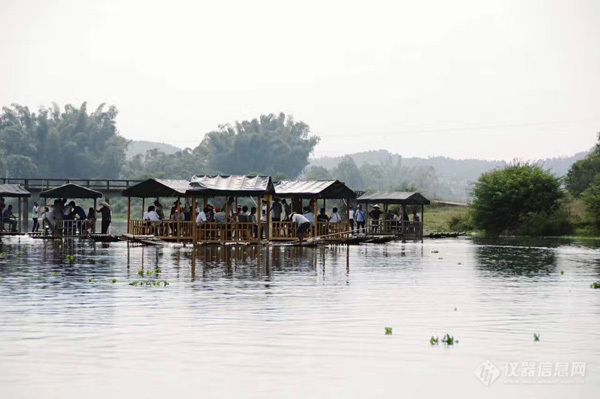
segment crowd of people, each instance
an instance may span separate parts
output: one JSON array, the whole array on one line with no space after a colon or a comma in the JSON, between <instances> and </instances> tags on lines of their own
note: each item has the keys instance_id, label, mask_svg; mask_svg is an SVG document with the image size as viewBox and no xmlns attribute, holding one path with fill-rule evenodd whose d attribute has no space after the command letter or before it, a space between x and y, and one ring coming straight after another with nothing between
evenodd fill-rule
<instances>
[{"instance_id":1,"label":"crowd of people","mask_svg":"<svg viewBox=\"0 0 600 399\"><path fill-rule=\"evenodd\" d=\"M43 207L40 215L40 207L38 202L34 202L32 210L33 224L32 232L38 232L40 227L43 229L44 234L61 235L77 235L92 234L96 232L95 226L97 213L101 214L101 234L110 234L110 229L112 214L110 206L107 202L102 202L99 209L89 208L87 214L82 207L78 205L72 200L68 202L66 198L54 200L53 205Z\"/></svg>"},{"instance_id":2,"label":"crowd of people","mask_svg":"<svg viewBox=\"0 0 600 399\"><path fill-rule=\"evenodd\" d=\"M13 208L10 204L7 206L4 198L0 198L0 231L5 231L5 224L8 224L8 232L17 232L17 219L13 212Z\"/></svg>"},{"instance_id":3,"label":"crowd of people","mask_svg":"<svg viewBox=\"0 0 600 399\"><path fill-rule=\"evenodd\" d=\"M295 237L303 238L315 224L315 220L319 229L317 233L321 236L330 234L347 233L354 235L367 232L367 221L370 220L370 232L400 231L402 227L402 221L406 222L405 227L411 226L415 229L420 219L418 213L414 209L412 223L406 211L402 214L390 210L386 213L382 211L378 205L374 205L371 211L367 212L360 203L356 208L350 206L348 215L350 227L350 231L341 231L341 227L345 222L337 207L333 207L329 215L325 208L321 208L316 216L313 211L315 207L314 200L310 200L308 206L302 207L295 203L294 207L303 211L292 210L293 200L289 202L285 199L275 198L271 204L270 213L274 232L276 237L289 237L294 231L290 229L289 224L279 222L291 222L295 224ZM239 205L234 197L230 197L220 206L215 206L209 203L204 206L197 206L195 222L198 227L202 227L205 223L226 224L235 224L241 230L241 235L257 238L264 238L264 228L262 224L267 222L267 201L263 201L259 211L258 206ZM192 221L193 217L190 204L187 199L183 207L179 200L174 202L167 218L160 200L156 199L152 205L148 207L143 216L143 220L150 232L155 233L159 232L163 235L177 236L177 221ZM340 224L340 228L335 228L335 224Z\"/></svg>"}]
</instances>

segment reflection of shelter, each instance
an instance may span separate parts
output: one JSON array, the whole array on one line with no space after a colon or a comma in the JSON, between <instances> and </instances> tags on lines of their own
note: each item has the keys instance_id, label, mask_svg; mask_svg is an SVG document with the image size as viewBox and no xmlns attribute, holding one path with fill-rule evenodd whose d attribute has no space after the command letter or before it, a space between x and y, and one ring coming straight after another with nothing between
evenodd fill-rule
<instances>
[{"instance_id":1,"label":"reflection of shelter","mask_svg":"<svg viewBox=\"0 0 600 399\"><path fill-rule=\"evenodd\" d=\"M94 199L94 208L95 210L97 205L96 203L97 199L102 197L103 193L73 183L69 183L61 186L45 190L40 193L40 198L44 198L44 208L46 205L46 199L50 198L59 199ZM57 220L54 231L60 235L74 236L84 234L86 231L86 222L80 219L78 220L68 220ZM91 230L95 232L95 226L91 226ZM42 221L42 227L45 232L44 225L44 221Z\"/></svg>"},{"instance_id":2,"label":"reflection of shelter","mask_svg":"<svg viewBox=\"0 0 600 399\"><path fill-rule=\"evenodd\" d=\"M0 184L0 197L4 198L7 197L13 198L17 198L17 206L18 210L17 221L17 234L20 233L22 224L22 216L21 203L24 202L24 206L27 207L27 199L31 196L30 192L24 189L21 185L17 184ZM0 234L16 234L10 231L10 227L11 223L7 220L4 219L2 214L0 214ZM8 230L4 227L9 226Z\"/></svg>"},{"instance_id":3,"label":"reflection of shelter","mask_svg":"<svg viewBox=\"0 0 600 399\"><path fill-rule=\"evenodd\" d=\"M224 210L224 222L214 221L203 222L195 225L193 242L197 243L242 242L240 243L260 242L262 236L269 240L271 236L270 224L271 220L270 209L272 196L274 192L273 184L270 176L193 176L186 194L193 197L193 220L196 220L197 201L200 197L203 201L202 209L207 207L209 198L225 197ZM252 220L240 221L236 212L239 198L249 198L254 202L257 209L256 218L256 225ZM262 207L263 199L265 203L264 216ZM235 201L231 203L230 196ZM256 202L253 197L257 197Z\"/></svg>"},{"instance_id":4,"label":"reflection of shelter","mask_svg":"<svg viewBox=\"0 0 600 399\"><path fill-rule=\"evenodd\" d=\"M144 221L143 217L146 211L146 198L158 198L162 197L177 198L177 202L181 203L180 198L186 196L186 191L189 187L189 182L186 180L175 180L149 179L123 190L122 195L128 197L128 214L127 233L135 235L152 235L164 240L192 240L193 220L181 220L181 217L176 216L176 220L165 219L158 222ZM132 218L131 213L131 198L142 198L142 206L140 218Z\"/></svg>"},{"instance_id":5,"label":"reflection of shelter","mask_svg":"<svg viewBox=\"0 0 600 399\"><path fill-rule=\"evenodd\" d=\"M418 192L387 192L379 191L364 194L357 199L358 203L365 204L365 208L367 215L369 212L369 204L383 204L384 208L383 213L380 217L379 221L375 221L369 218L367 226L367 234L390 234L400 236L403 238L414 239L422 238L423 234L424 212L424 205L429 205L430 201ZM420 207L420 220L409 222L404 215L407 215L406 206L413 206ZM386 219L389 205L401 205L401 210L398 221Z\"/></svg>"},{"instance_id":6,"label":"reflection of shelter","mask_svg":"<svg viewBox=\"0 0 600 399\"><path fill-rule=\"evenodd\" d=\"M348 238L350 229L348 214L349 214L349 201L356 198L355 192L349 188L343 183L337 180L330 180L308 181L294 180L292 181L280 181L275 187L275 192L278 198L290 198L292 201L291 205L294 212L302 213L304 208L303 200L307 200L313 214L315 222L311 230L311 236L321 236L327 240L342 240ZM319 209L318 201L322 199L322 208L326 208L326 199L342 200L345 202L346 210L345 222L336 223L324 222L318 222L317 217ZM296 226L289 221L283 221L281 222L273 223L273 229L272 240L291 240L295 239Z\"/></svg>"}]
</instances>

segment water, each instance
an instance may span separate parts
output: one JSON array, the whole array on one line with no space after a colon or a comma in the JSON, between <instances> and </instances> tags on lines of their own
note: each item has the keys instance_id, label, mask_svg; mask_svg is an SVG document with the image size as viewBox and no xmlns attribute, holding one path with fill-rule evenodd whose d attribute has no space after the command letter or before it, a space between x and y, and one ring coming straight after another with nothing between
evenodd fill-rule
<instances>
[{"instance_id":1,"label":"water","mask_svg":"<svg viewBox=\"0 0 600 399\"><path fill-rule=\"evenodd\" d=\"M11 237L0 244L0 298L2 317L0 324L0 398L88 398L241 397L264 398L446 396L475 397L597 397L600 390L600 291L589 288L592 281L600 281L600 255L598 241L541 240L525 242L518 240L489 241L466 239L426 240L424 244L417 243L318 248L273 248L261 250L258 264L256 248L228 248L130 247L124 243L92 244L81 241L42 241ZM585 376L572 383L508 383L503 374L506 362L533 362L537 368L548 364L586 362ZM474 370L487 359L503 373L487 387L475 377ZM156 278L137 275L161 267L160 281L169 281L169 286L130 286L129 282ZM429 338L451 333L459 342L453 346L430 345ZM384 335L386 325L393 328L393 335ZM540 342L534 342L533 333L540 333ZM74 254L73 264L66 259L67 254Z\"/></svg>"}]
</instances>

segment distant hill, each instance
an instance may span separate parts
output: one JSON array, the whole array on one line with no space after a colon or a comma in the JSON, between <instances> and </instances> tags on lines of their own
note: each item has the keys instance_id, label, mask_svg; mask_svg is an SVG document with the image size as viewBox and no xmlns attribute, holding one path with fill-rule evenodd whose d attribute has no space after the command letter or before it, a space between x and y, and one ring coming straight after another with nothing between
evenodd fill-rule
<instances>
[{"instance_id":1,"label":"distant hill","mask_svg":"<svg viewBox=\"0 0 600 399\"><path fill-rule=\"evenodd\" d=\"M405 158L398 154L391 153L386 150L378 150L349 154L359 168L371 165L386 169L390 169L392 165L402 165L398 176L392 178L392 182L401 182L413 184L434 198L442 198L448 200L468 201L472 185L482 173L507 166L508 162L501 160L455 159L444 157L433 157L427 158L409 157ZM585 157L589 153L586 151L567 157L551 158L532 161L560 177L565 175L573 163ZM323 157L311 159L308 168L315 166L323 167L332 171L344 157ZM378 189L384 189L378 181L365 178L365 188ZM424 175L421 171L429 169L429 173Z\"/></svg>"},{"instance_id":2,"label":"distant hill","mask_svg":"<svg viewBox=\"0 0 600 399\"><path fill-rule=\"evenodd\" d=\"M144 141L134 141L132 140L129 144L126 155L127 159L131 159L138 154L144 155L147 151L152 149L156 149L167 154L172 154L182 150L175 146L169 144L156 142Z\"/></svg>"}]
</instances>

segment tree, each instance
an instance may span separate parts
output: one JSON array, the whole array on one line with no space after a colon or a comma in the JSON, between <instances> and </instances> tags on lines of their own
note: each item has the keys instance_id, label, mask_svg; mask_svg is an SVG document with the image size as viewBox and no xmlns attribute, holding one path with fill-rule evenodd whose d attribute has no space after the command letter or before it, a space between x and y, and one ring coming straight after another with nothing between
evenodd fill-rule
<instances>
[{"instance_id":1,"label":"tree","mask_svg":"<svg viewBox=\"0 0 600 399\"><path fill-rule=\"evenodd\" d=\"M327 168L320 166L316 166L312 165L314 166L309 167L307 171L305 172L305 176L307 180L331 180L333 179L331 175L331 174Z\"/></svg>"},{"instance_id":2,"label":"tree","mask_svg":"<svg viewBox=\"0 0 600 399\"><path fill-rule=\"evenodd\" d=\"M590 154L583 159L574 163L569 170L565 179L565 184L569 192L573 195L577 197L589 187L600 172L600 132L598 135L598 142Z\"/></svg>"},{"instance_id":3,"label":"tree","mask_svg":"<svg viewBox=\"0 0 600 399\"><path fill-rule=\"evenodd\" d=\"M309 136L310 130L309 126L303 122L295 122L293 118L281 113L277 116L273 114L261 115L259 119L248 121L236 122L235 126L227 125L221 125L219 130L208 133L199 146L194 150L195 154L206 159L206 164L216 172L224 174L246 174L251 171L274 176L280 174L294 178L308 165L308 158L319 140L317 136Z\"/></svg>"},{"instance_id":4,"label":"tree","mask_svg":"<svg viewBox=\"0 0 600 399\"><path fill-rule=\"evenodd\" d=\"M528 164L515 164L504 169L496 170L482 174L475 184L473 195L474 199L471 206L473 222L475 226L490 235L509 234L519 234L524 233L533 235L537 232L544 232L551 226L532 226L540 228L536 230L531 228L534 220L537 225L544 221L553 222L555 217L564 214L558 212L561 208L561 200L564 194L561 190L559 179L537 166ZM567 220L563 223L569 224Z\"/></svg>"},{"instance_id":5,"label":"tree","mask_svg":"<svg viewBox=\"0 0 600 399\"><path fill-rule=\"evenodd\" d=\"M357 166L353 159L349 156L345 156L339 163L336 168L332 172L334 178L343 182L349 187L356 190L361 190L365 188L365 184L362 178L360 171Z\"/></svg>"},{"instance_id":6,"label":"tree","mask_svg":"<svg viewBox=\"0 0 600 399\"><path fill-rule=\"evenodd\" d=\"M29 177L33 175L43 175L43 177L86 177L115 178L120 176L125 160L125 152L128 141L119 135L116 126L117 109L112 105L105 110L105 104L101 104L94 112L88 113L87 104L83 103L79 108L67 104L63 111L54 103L50 109L41 107L38 114L33 113L26 107L14 104L10 107L3 107L0 116L0 151L3 155L6 172L13 177Z\"/></svg>"},{"instance_id":7,"label":"tree","mask_svg":"<svg viewBox=\"0 0 600 399\"><path fill-rule=\"evenodd\" d=\"M600 174L597 174L593 181L582 194L581 198L586 205L588 213L590 217L596 228L596 229L600 230Z\"/></svg>"}]
</instances>

